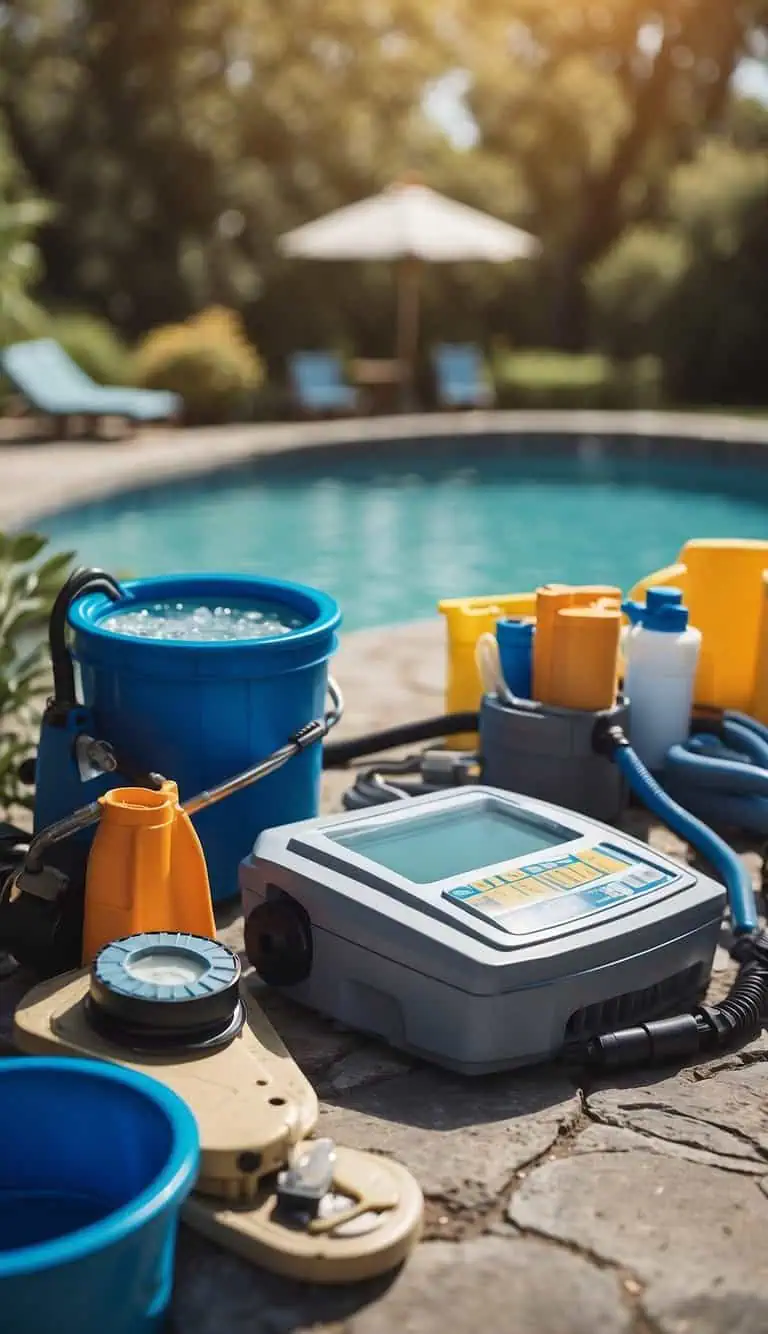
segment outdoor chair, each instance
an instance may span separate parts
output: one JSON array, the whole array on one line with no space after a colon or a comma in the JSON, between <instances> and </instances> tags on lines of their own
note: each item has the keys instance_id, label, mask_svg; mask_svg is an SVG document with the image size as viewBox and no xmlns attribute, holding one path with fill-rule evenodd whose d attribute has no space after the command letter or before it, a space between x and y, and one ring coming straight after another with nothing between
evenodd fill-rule
<instances>
[{"instance_id":1,"label":"outdoor chair","mask_svg":"<svg viewBox=\"0 0 768 1334\"><path fill-rule=\"evenodd\" d=\"M75 363L55 340L45 338L17 343L0 350L0 367L14 387L33 410L55 419L59 431L66 436L71 418L83 418L98 425L103 418L116 417L135 424L172 420L180 417L183 407L182 399L172 392L126 387L108 387L97 384Z\"/></svg>"},{"instance_id":2,"label":"outdoor chair","mask_svg":"<svg viewBox=\"0 0 768 1334\"><path fill-rule=\"evenodd\" d=\"M359 401L358 391L345 382L341 359L336 353L318 351L293 353L289 359L289 375L293 394L299 410L307 415L321 415L328 416L349 414L356 411Z\"/></svg>"},{"instance_id":3,"label":"outdoor chair","mask_svg":"<svg viewBox=\"0 0 768 1334\"><path fill-rule=\"evenodd\" d=\"M436 386L436 393L439 406L446 408L471 408L490 407L494 400L493 391L487 380L482 355L478 347L473 344L452 345L442 344L433 349L432 360Z\"/></svg>"}]
</instances>

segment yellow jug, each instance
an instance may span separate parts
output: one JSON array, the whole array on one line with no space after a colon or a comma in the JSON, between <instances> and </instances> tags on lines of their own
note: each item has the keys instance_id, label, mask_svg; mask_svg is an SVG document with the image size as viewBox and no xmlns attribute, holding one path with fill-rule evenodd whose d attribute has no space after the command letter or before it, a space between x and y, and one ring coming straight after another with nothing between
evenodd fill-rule
<instances>
[{"instance_id":1,"label":"yellow jug","mask_svg":"<svg viewBox=\"0 0 768 1334\"><path fill-rule=\"evenodd\" d=\"M695 687L695 704L701 708L750 710L753 703L763 593L762 572L768 568L768 541L725 539L692 539L684 545L676 563L647 576L628 594L631 600L644 601L647 588L672 585L681 589L690 614L690 623L702 633L702 643Z\"/></svg>"},{"instance_id":2,"label":"yellow jug","mask_svg":"<svg viewBox=\"0 0 768 1334\"><path fill-rule=\"evenodd\" d=\"M166 782L159 791L141 788L117 788L100 797L101 817L93 842L86 873L83 943L83 964L89 964L100 949L109 942L131 934L155 931L177 931L215 938L215 927L207 869L201 844L186 812L180 807L176 783Z\"/></svg>"}]
</instances>

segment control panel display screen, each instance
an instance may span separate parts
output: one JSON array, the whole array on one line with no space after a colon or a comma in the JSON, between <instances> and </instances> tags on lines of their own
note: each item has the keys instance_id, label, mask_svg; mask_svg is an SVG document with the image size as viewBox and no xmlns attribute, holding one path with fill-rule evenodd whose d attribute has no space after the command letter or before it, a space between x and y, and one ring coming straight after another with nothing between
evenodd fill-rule
<instances>
[{"instance_id":1,"label":"control panel display screen","mask_svg":"<svg viewBox=\"0 0 768 1334\"><path fill-rule=\"evenodd\" d=\"M426 884L450 878L505 861L511 861L562 845L580 836L576 831L523 814L503 805L489 801L473 803L449 812L441 811L402 819L391 825L371 826L353 831L327 834L331 841L417 884Z\"/></svg>"}]
</instances>

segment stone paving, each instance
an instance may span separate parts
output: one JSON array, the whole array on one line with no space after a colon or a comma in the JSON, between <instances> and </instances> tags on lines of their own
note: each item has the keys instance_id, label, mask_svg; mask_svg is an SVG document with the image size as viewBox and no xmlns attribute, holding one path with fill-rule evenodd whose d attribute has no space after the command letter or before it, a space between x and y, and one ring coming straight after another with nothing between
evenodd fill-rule
<instances>
[{"instance_id":1,"label":"stone paving","mask_svg":"<svg viewBox=\"0 0 768 1334\"><path fill-rule=\"evenodd\" d=\"M295 1058L316 1085L323 1103L319 1129L347 1144L396 1156L418 1176L427 1200L425 1238L403 1271L387 1279L334 1291L279 1280L221 1251L181 1228L173 1322L179 1334L472 1334L480 1327L490 1334L764 1334L768 1327L765 1240L768 1223L768 1045L763 1036L739 1052L701 1065L586 1086L553 1068L471 1081L422 1065L263 992L264 1005ZM437 620L346 637L336 668L348 702L343 735L440 712L443 700L443 630ZM23 511L53 506L51 470L62 478L59 502L170 474L177 443L163 437L130 445L98 446L98 486L91 476L95 446L69 444L0 451L0 524ZM19 979L0 982L0 1042L6 1033ZM335 810L351 774L327 774L323 805ZM219 460L251 456L255 447L252 427L248 438L231 436ZM689 850L661 829L651 828L649 841L684 859ZM718 950L712 991L722 993L730 975L727 955ZM239 948L242 925L237 918L222 925L222 938ZM202 435L192 466L203 467L212 457ZM753 849L743 853L756 878L760 859ZM296 435L271 427L280 448ZM307 427L320 443L325 427ZM768 437L764 424L749 439Z\"/></svg>"},{"instance_id":2,"label":"stone paving","mask_svg":"<svg viewBox=\"0 0 768 1334\"><path fill-rule=\"evenodd\" d=\"M768 1220L768 1046L762 1037L738 1053L702 1065L585 1087L560 1070L546 1069L475 1080L449 1075L351 1033L264 991L264 1008L323 1100L319 1130L346 1144L391 1155L410 1167L427 1198L425 1238L403 1271L388 1279L333 1291L282 1281L228 1255L181 1228L174 1313L177 1334L474 1334L479 1324L489 1334L764 1334L768 1326L765 1243ZM336 667L348 704L341 735L435 714L442 709L443 629L437 618L386 632L368 631L346 637ZM323 805L334 810L352 774L327 774ZM683 858L688 850L663 830L652 829L650 841ZM19 981L0 984L6 1031ZM222 937L236 948L241 946L241 921L222 923ZM731 969L719 951L714 988L722 992ZM756 875L760 860L754 852L745 854Z\"/></svg>"}]
</instances>

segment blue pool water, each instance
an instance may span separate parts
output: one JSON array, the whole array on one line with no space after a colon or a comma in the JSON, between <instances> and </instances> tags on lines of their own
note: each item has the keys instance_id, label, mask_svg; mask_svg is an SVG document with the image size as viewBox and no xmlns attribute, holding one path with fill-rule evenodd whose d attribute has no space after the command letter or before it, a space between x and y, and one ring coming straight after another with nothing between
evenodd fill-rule
<instances>
[{"instance_id":1,"label":"blue pool water","mask_svg":"<svg viewBox=\"0 0 768 1334\"><path fill-rule=\"evenodd\" d=\"M526 590L543 581L610 582L627 589L642 575L673 560L687 537L768 537L768 468L725 461L720 464L629 458L596 443L563 456L549 455L533 441L525 457L484 448L481 441L466 441L439 452L390 453L272 461L191 482L125 495L45 519L37 525L60 547L76 548L80 561L99 565L122 577L195 570L244 571L308 582L331 593L341 605L347 630L432 615L440 597Z\"/></svg>"}]
</instances>

